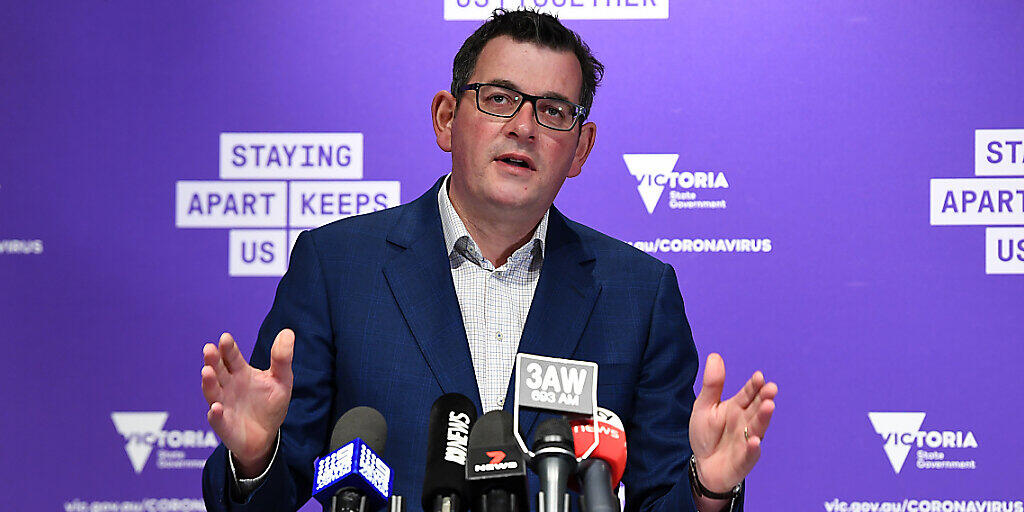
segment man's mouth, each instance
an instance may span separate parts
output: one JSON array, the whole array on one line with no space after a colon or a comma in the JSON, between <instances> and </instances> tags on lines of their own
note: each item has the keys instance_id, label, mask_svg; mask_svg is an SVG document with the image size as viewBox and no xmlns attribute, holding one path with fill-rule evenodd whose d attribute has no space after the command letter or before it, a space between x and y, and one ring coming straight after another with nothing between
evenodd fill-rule
<instances>
[{"instance_id":1,"label":"man's mouth","mask_svg":"<svg viewBox=\"0 0 1024 512\"><path fill-rule=\"evenodd\" d=\"M518 155L502 155L497 158L497 160L513 166L522 168L527 169L532 169L532 162L526 158Z\"/></svg>"}]
</instances>

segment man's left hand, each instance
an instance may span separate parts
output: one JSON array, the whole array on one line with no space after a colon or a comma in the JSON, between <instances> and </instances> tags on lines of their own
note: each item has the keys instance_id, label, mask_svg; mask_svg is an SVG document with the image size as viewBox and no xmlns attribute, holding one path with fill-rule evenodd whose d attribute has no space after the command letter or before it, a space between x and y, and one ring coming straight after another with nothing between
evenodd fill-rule
<instances>
[{"instance_id":1,"label":"man's left hand","mask_svg":"<svg viewBox=\"0 0 1024 512\"><path fill-rule=\"evenodd\" d=\"M774 400L778 391L777 384L770 382L766 383L762 373L757 370L737 394L725 401L721 401L725 378L725 368L723 359L719 354L713 353L708 356L704 372L702 389L696 399L690 419L689 430L690 443L696 459L699 478L704 487L714 492L727 493L751 471L761 455L761 444L775 408Z\"/></svg>"}]
</instances>

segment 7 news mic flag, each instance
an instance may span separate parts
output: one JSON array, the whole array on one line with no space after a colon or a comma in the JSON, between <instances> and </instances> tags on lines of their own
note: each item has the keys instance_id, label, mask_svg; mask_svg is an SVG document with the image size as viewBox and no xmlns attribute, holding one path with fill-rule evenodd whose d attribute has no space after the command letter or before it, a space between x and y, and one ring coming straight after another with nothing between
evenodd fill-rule
<instances>
[{"instance_id":1,"label":"7 news mic flag","mask_svg":"<svg viewBox=\"0 0 1024 512\"><path fill-rule=\"evenodd\" d=\"M483 415L473 427L470 433L466 469L466 480L470 482L473 512L512 512L529 510L525 456L517 445L512 432L512 420L507 412L495 410Z\"/></svg>"}]
</instances>

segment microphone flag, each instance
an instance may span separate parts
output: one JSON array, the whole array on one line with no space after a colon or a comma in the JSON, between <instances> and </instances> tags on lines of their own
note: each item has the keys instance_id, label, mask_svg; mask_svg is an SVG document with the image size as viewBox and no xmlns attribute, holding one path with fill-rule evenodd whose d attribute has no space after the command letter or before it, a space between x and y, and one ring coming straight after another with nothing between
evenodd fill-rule
<instances>
[{"instance_id":1,"label":"microphone flag","mask_svg":"<svg viewBox=\"0 0 1024 512\"><path fill-rule=\"evenodd\" d=\"M337 450L315 460L314 496L326 507L330 505L331 499L341 488L352 487L363 492L371 504L371 510L376 510L386 505L391 495L393 483L393 472L378 454L371 449L362 439L357 438Z\"/></svg>"},{"instance_id":2,"label":"microphone flag","mask_svg":"<svg viewBox=\"0 0 1024 512\"><path fill-rule=\"evenodd\" d=\"M516 357L514 382L513 434L522 451L531 459L536 455L528 448L519 431L519 423L520 409L525 408L567 415L574 417L584 416L590 417L593 424L597 425L597 381L598 367L597 363L519 353ZM586 457L598 446L599 438L595 429L589 443L575 446L586 446L579 460Z\"/></svg>"}]
</instances>

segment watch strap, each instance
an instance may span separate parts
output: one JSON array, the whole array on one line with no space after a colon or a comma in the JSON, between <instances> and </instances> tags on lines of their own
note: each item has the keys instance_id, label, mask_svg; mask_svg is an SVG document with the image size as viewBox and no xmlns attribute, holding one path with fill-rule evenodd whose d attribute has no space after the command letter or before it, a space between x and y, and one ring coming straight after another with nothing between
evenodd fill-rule
<instances>
[{"instance_id":1,"label":"watch strap","mask_svg":"<svg viewBox=\"0 0 1024 512\"><path fill-rule=\"evenodd\" d=\"M699 496L715 499L728 500L732 500L738 497L742 490L743 480L726 493L720 493L712 491L703 485L698 476L697 467L695 456L691 455L689 465L691 485L695 493Z\"/></svg>"}]
</instances>

